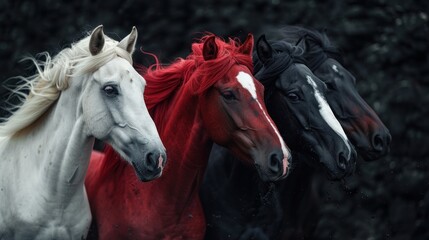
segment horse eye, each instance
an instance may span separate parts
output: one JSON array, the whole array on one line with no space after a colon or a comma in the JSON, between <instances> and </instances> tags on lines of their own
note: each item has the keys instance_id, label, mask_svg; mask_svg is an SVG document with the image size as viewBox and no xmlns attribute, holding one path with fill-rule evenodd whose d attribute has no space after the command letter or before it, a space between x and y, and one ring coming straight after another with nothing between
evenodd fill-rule
<instances>
[{"instance_id":1,"label":"horse eye","mask_svg":"<svg viewBox=\"0 0 429 240\"><path fill-rule=\"evenodd\" d=\"M290 93L287 93L286 97L292 101L296 102L296 101L300 100L300 97L298 96L299 95L293 92L288 92Z\"/></svg>"},{"instance_id":2,"label":"horse eye","mask_svg":"<svg viewBox=\"0 0 429 240\"><path fill-rule=\"evenodd\" d=\"M108 85L104 86L103 90L107 96L111 97L115 97L115 96L119 95L119 93L117 87L118 86L112 85Z\"/></svg>"},{"instance_id":3,"label":"horse eye","mask_svg":"<svg viewBox=\"0 0 429 240\"><path fill-rule=\"evenodd\" d=\"M232 91L224 91L226 92L222 92L221 94L224 99L228 101L236 100L237 99Z\"/></svg>"},{"instance_id":4,"label":"horse eye","mask_svg":"<svg viewBox=\"0 0 429 240\"><path fill-rule=\"evenodd\" d=\"M336 90L336 86L334 82L325 82L327 89L332 90Z\"/></svg>"}]
</instances>

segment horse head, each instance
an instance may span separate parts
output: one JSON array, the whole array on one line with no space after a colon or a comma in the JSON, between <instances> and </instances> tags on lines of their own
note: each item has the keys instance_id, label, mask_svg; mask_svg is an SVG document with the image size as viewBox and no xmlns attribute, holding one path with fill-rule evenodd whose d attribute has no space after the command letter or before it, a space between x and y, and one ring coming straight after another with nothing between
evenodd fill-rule
<instances>
[{"instance_id":1,"label":"horse head","mask_svg":"<svg viewBox=\"0 0 429 240\"><path fill-rule=\"evenodd\" d=\"M327 85L327 99L333 111L339 120L349 138L360 154L366 160L373 160L378 159L384 156L389 152L391 139L389 131L371 107L362 98L357 91L356 86L356 78L345 68L340 63L341 56L337 48L331 42L326 33L302 28L285 29L285 33L302 39L296 42L305 49L305 57L311 70Z\"/></svg>"},{"instance_id":2,"label":"horse head","mask_svg":"<svg viewBox=\"0 0 429 240\"><path fill-rule=\"evenodd\" d=\"M374 160L380 158L388 153L390 148L391 136L389 131L374 111L362 98L358 93L355 86L355 77L337 61L335 59L329 58L318 67L314 72L320 79L326 83L327 87L327 98L329 103L344 129L354 145L365 160Z\"/></svg>"},{"instance_id":3,"label":"horse head","mask_svg":"<svg viewBox=\"0 0 429 240\"><path fill-rule=\"evenodd\" d=\"M134 26L131 33L120 42L112 44L110 39L106 39L101 25L93 31L87 44L92 55L90 64L104 63L99 68L87 75L87 80L84 86L82 101L82 116L87 133L109 144L128 162L133 165L137 176L143 181L151 180L160 176L166 160L165 149L161 141L154 123L148 112L143 98L143 94L146 83L144 78L136 72L132 65L132 60L131 56L135 48L137 37L137 30Z\"/></svg>"},{"instance_id":4,"label":"horse head","mask_svg":"<svg viewBox=\"0 0 429 240\"><path fill-rule=\"evenodd\" d=\"M213 35L204 39L202 50L203 62L199 68L208 74L202 74L203 77L212 79L213 83L210 87L197 86L195 91L201 93L200 115L209 135L214 142L227 148L236 156L248 164L255 165L262 180L272 181L284 178L287 174L291 156L277 128L268 114L264 102L264 87L252 74L253 67L251 57L253 46L253 36L249 34L245 42L240 45L231 39L229 45Z\"/></svg>"},{"instance_id":5,"label":"horse head","mask_svg":"<svg viewBox=\"0 0 429 240\"><path fill-rule=\"evenodd\" d=\"M310 164L323 164L332 178L339 179L351 173L354 169L356 158L356 153L330 107L325 98L326 90L326 85L315 76L303 63L302 49L291 46L288 42L280 41L270 44L262 35L257 42L255 58L256 77L264 83L266 91L266 102L270 115L276 123L282 135L294 153L304 155Z\"/></svg>"}]
</instances>

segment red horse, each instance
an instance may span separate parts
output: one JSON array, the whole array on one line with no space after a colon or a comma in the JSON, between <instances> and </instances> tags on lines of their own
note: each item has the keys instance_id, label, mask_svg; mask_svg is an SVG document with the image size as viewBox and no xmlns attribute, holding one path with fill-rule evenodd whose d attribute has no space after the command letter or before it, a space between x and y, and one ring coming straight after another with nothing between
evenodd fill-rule
<instances>
[{"instance_id":1,"label":"red horse","mask_svg":"<svg viewBox=\"0 0 429 240\"><path fill-rule=\"evenodd\" d=\"M124 161L109 147L105 152L105 156L97 155L92 158L86 180L88 195L94 219L100 239L203 239L206 225L198 193L213 142L226 147L244 162L255 165L262 179L268 181L280 180L286 176L291 155L272 120L268 115L264 104L263 87L252 75L253 69L252 61L253 37L250 33L245 42L241 44L236 40L230 39L228 43L213 35L204 36L200 41L192 45L192 53L185 59L179 59L167 67L163 67L158 63L145 71L144 76L147 82L145 93L145 101L154 120L167 151L169 160L165 167L162 177L151 182L141 183L136 176L132 167Z\"/></svg>"}]
</instances>

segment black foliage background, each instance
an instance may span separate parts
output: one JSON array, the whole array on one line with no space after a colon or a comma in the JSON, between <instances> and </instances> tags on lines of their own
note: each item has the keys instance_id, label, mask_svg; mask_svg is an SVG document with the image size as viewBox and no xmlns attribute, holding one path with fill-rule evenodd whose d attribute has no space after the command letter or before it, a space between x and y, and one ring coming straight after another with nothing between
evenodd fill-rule
<instances>
[{"instance_id":1,"label":"black foliage background","mask_svg":"<svg viewBox=\"0 0 429 240\"><path fill-rule=\"evenodd\" d=\"M345 66L358 78L357 87L360 93L379 115L393 135L391 154L376 162L359 161L356 173L344 182L330 182L325 180L320 184L321 206L323 215L317 228L317 239L429 239L429 122L429 67L428 63L429 47L429 5L427 0L404 1L400 0L346 1L326 0L322 1L308 0L271 1L255 0L244 1L222 0L213 1L177 0L139 1L134 0L112 1L89 0L79 1L30 0L24 1L0 0L0 78L2 83L12 76L34 74L34 69L29 62L19 63L22 57L46 51L53 55L74 41L78 40L99 24L103 24L106 34L118 40L127 35L134 24L139 30L138 47L157 54L162 62L169 62L180 56L184 58L189 52L191 42L203 32L209 31L224 37L235 36L244 39L248 32L254 33L256 37L270 29L289 24L328 30L329 37L342 49ZM135 62L147 65L154 60L136 51ZM1 103L7 96L7 91L1 86L0 91ZM0 111L1 116L7 116L6 111Z\"/></svg>"}]
</instances>

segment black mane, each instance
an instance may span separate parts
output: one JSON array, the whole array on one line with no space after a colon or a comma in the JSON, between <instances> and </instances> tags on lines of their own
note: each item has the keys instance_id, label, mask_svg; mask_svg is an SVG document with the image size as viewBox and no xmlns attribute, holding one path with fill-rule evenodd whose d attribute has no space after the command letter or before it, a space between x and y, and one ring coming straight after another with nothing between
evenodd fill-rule
<instances>
[{"instance_id":1,"label":"black mane","mask_svg":"<svg viewBox=\"0 0 429 240\"><path fill-rule=\"evenodd\" d=\"M266 89L270 87L273 83L273 82L277 77L294 63L299 63L306 64L304 56L304 51L301 47L294 46L288 42L283 40L279 40L281 41L269 42L272 48L273 52L272 58L267 61L268 62L262 63L257 54L254 50L253 57L254 69L255 77L264 85Z\"/></svg>"},{"instance_id":2,"label":"black mane","mask_svg":"<svg viewBox=\"0 0 429 240\"><path fill-rule=\"evenodd\" d=\"M317 70L318 67L328 58L332 58L336 60L341 63L342 61L340 52L336 46L332 43L328 37L325 32L294 26L287 26L279 30L279 34L283 40L295 45L304 46L305 50L304 56L306 61L306 65L313 71Z\"/></svg>"}]
</instances>

